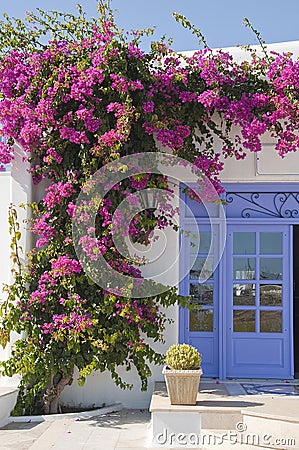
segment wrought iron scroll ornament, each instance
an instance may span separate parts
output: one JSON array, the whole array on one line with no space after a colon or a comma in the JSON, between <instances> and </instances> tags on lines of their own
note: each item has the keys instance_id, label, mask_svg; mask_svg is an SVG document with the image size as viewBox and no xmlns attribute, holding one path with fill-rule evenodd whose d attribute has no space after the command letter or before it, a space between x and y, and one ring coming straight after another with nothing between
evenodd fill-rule
<instances>
[{"instance_id":1,"label":"wrought iron scroll ornament","mask_svg":"<svg viewBox=\"0 0 299 450\"><path fill-rule=\"evenodd\" d=\"M227 193L225 200L229 208L229 204L238 203L238 209L242 218L249 218L266 217L264 216L279 218L299 218L299 192L289 192L285 193L281 192L268 192L258 193L239 192L237 193Z\"/></svg>"}]
</instances>

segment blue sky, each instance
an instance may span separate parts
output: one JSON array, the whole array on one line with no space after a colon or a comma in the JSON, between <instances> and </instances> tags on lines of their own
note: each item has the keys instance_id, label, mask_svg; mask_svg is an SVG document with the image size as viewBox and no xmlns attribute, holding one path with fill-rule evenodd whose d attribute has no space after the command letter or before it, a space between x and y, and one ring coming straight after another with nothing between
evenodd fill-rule
<instances>
[{"instance_id":1,"label":"blue sky","mask_svg":"<svg viewBox=\"0 0 299 450\"><path fill-rule=\"evenodd\" d=\"M174 11L182 13L203 32L210 47L223 47L246 44L253 44L257 43L255 36L250 30L242 25L243 18L247 17L260 32L264 40L268 43L298 40L299 36L298 26L299 10L299 0L248 0L163 0L112 0L111 4L113 9L117 9L116 18L119 26L129 30L156 26L156 39L160 38L164 34L174 38L173 49L178 50L192 50L198 48L197 39L175 22L171 14ZM0 16L5 12L16 17L23 17L26 10L33 10L37 7L47 10L52 9L68 12L74 12L76 3L80 3L90 15L96 15L96 0L81 0L76 1L68 0L0 0Z\"/></svg>"}]
</instances>

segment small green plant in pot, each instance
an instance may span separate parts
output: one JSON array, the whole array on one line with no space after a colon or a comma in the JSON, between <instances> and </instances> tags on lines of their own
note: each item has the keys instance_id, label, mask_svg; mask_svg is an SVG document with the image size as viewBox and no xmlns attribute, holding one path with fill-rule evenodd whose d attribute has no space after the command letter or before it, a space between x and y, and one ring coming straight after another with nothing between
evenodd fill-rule
<instances>
[{"instance_id":1,"label":"small green plant in pot","mask_svg":"<svg viewBox=\"0 0 299 450\"><path fill-rule=\"evenodd\" d=\"M200 369L201 363L201 355L196 348L188 344L177 344L171 346L167 351L165 361L168 366L175 370L196 370Z\"/></svg>"},{"instance_id":2,"label":"small green plant in pot","mask_svg":"<svg viewBox=\"0 0 299 450\"><path fill-rule=\"evenodd\" d=\"M171 346L167 351L165 361L167 365L163 368L163 373L165 377L168 394L172 405L192 405L196 404L197 395L199 387L200 379L202 374L201 365L201 355L196 348L188 344L177 344Z\"/></svg>"}]
</instances>

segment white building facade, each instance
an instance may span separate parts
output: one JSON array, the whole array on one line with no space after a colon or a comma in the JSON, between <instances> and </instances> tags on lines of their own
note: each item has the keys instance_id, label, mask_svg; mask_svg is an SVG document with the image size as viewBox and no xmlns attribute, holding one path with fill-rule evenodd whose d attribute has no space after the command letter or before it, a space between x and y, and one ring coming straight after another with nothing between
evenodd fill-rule
<instances>
[{"instance_id":1,"label":"white building facade","mask_svg":"<svg viewBox=\"0 0 299 450\"><path fill-rule=\"evenodd\" d=\"M172 269L163 280L164 284L177 286L182 295L192 295L194 302L202 306L200 312L191 312L173 306L166 313L174 320L165 333L165 345L156 346L162 353L172 343L185 342L194 345L202 354L204 376L222 379L232 378L264 378L293 379L299 370L299 152L290 154L282 159L274 151L274 141L265 134L263 141L263 151L257 154L249 153L244 160L226 159L221 179L226 191L223 195L225 218L220 213L220 205L214 205L210 211L210 218L204 207L189 199L183 192L184 179L177 191L177 205L180 209L178 221L182 230L191 232L180 234L170 229L166 230L166 240L172 244L166 246L163 256L157 262L162 273L167 264L172 264ZM139 408L148 406L155 381L162 380L161 367L153 367L147 393L141 393L137 374L120 368L119 372L127 380L134 383L134 391L124 391L115 386L109 374L96 372L89 376L84 387L78 387L76 377L72 386L67 386L62 395L62 401L71 404L89 406L121 402L127 407ZM2 203L0 214L0 248L2 257L0 280L1 284L10 282L10 253L7 220L7 211L10 203L17 205L35 200L39 194L32 188L30 176L25 170L19 150L10 172L0 172ZM219 261L212 275L202 283L198 277L209 253L209 258ZM299 42L270 45L269 50L293 52L295 56L299 56ZM24 231L21 244L25 250L31 248L30 234ZM241 59L246 57L241 49L229 49L236 58ZM200 246L194 246L191 239L200 230ZM6 349L0 352L0 358L7 358L10 352ZM26 219L25 212L20 209L20 220ZM223 238L226 244L222 249Z\"/></svg>"}]
</instances>

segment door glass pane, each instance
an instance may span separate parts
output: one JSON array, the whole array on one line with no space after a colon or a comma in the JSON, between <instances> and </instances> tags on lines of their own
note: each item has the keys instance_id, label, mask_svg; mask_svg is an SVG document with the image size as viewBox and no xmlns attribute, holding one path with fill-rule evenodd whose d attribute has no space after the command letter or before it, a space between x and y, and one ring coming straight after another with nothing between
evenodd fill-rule
<instances>
[{"instance_id":1,"label":"door glass pane","mask_svg":"<svg viewBox=\"0 0 299 450\"><path fill-rule=\"evenodd\" d=\"M280 232L261 232L260 235L260 253L263 254L282 254L282 233Z\"/></svg>"},{"instance_id":2,"label":"door glass pane","mask_svg":"<svg viewBox=\"0 0 299 450\"><path fill-rule=\"evenodd\" d=\"M253 232L234 232L233 235L233 253L236 254L255 254L256 250L255 239L256 234Z\"/></svg>"},{"instance_id":3,"label":"door glass pane","mask_svg":"<svg viewBox=\"0 0 299 450\"><path fill-rule=\"evenodd\" d=\"M234 258L233 267L234 275L234 279L250 280L255 278L255 258Z\"/></svg>"},{"instance_id":4,"label":"door glass pane","mask_svg":"<svg viewBox=\"0 0 299 450\"><path fill-rule=\"evenodd\" d=\"M234 310L233 313L233 331L236 332L255 332L255 310Z\"/></svg>"},{"instance_id":5,"label":"door glass pane","mask_svg":"<svg viewBox=\"0 0 299 450\"><path fill-rule=\"evenodd\" d=\"M213 262L212 258L199 257L198 259L197 257L192 268L190 271L190 279L195 279L206 280L209 278L213 278Z\"/></svg>"},{"instance_id":6,"label":"door glass pane","mask_svg":"<svg viewBox=\"0 0 299 450\"><path fill-rule=\"evenodd\" d=\"M190 239L190 250L191 254L193 253L208 254L210 249L211 243L211 232L209 231L200 231L199 234L192 233Z\"/></svg>"},{"instance_id":7,"label":"door glass pane","mask_svg":"<svg viewBox=\"0 0 299 450\"><path fill-rule=\"evenodd\" d=\"M213 309L209 310L205 309L206 310L196 311L190 311L190 317L189 330L191 331L212 332L213 330Z\"/></svg>"},{"instance_id":8,"label":"door glass pane","mask_svg":"<svg viewBox=\"0 0 299 450\"><path fill-rule=\"evenodd\" d=\"M210 248L211 244L211 232L200 232L199 237L199 253L209 253Z\"/></svg>"},{"instance_id":9,"label":"door glass pane","mask_svg":"<svg viewBox=\"0 0 299 450\"><path fill-rule=\"evenodd\" d=\"M282 311L260 311L260 331L263 332L270 332L281 333L282 331Z\"/></svg>"},{"instance_id":10,"label":"door glass pane","mask_svg":"<svg viewBox=\"0 0 299 450\"><path fill-rule=\"evenodd\" d=\"M191 283L190 286L190 294L192 297L192 302L201 305L212 305L213 303L213 284L209 284Z\"/></svg>"},{"instance_id":11,"label":"door glass pane","mask_svg":"<svg viewBox=\"0 0 299 450\"><path fill-rule=\"evenodd\" d=\"M266 279L271 280L282 279L282 259L280 258L260 258L260 279Z\"/></svg>"},{"instance_id":12,"label":"door glass pane","mask_svg":"<svg viewBox=\"0 0 299 450\"><path fill-rule=\"evenodd\" d=\"M266 285L260 285L260 305L263 306L281 306L282 304L282 285L279 285L270 284Z\"/></svg>"},{"instance_id":13,"label":"door glass pane","mask_svg":"<svg viewBox=\"0 0 299 450\"><path fill-rule=\"evenodd\" d=\"M255 305L255 284L234 284L233 289L233 304L236 305L250 306Z\"/></svg>"}]
</instances>

